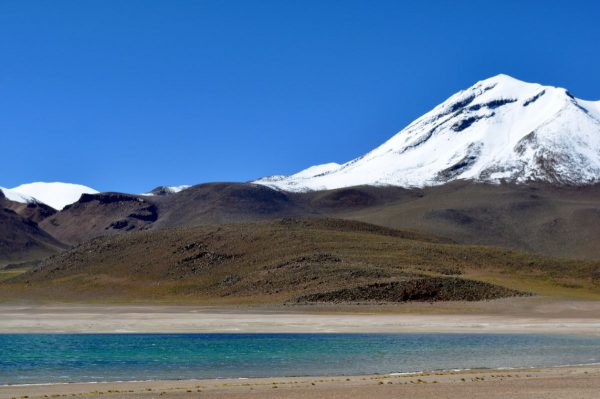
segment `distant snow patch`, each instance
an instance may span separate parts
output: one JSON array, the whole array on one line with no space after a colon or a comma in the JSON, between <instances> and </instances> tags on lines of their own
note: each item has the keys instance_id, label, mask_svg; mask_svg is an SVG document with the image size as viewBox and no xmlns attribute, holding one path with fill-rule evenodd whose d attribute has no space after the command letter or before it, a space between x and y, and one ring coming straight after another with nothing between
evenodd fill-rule
<instances>
[{"instance_id":1,"label":"distant snow patch","mask_svg":"<svg viewBox=\"0 0 600 399\"><path fill-rule=\"evenodd\" d=\"M86 186L75 184L56 182L47 183L45 182L36 182L34 183L24 184L9 190L25 198L30 198L48 205L57 210L61 210L66 206L78 201L82 194L95 194L99 192Z\"/></svg>"},{"instance_id":2,"label":"distant snow patch","mask_svg":"<svg viewBox=\"0 0 600 399\"><path fill-rule=\"evenodd\" d=\"M190 185L177 185L175 186L160 186L155 188L151 191L150 192L141 194L141 195L146 196L154 196L158 195L159 196L175 194L187 189L192 186Z\"/></svg>"}]
</instances>

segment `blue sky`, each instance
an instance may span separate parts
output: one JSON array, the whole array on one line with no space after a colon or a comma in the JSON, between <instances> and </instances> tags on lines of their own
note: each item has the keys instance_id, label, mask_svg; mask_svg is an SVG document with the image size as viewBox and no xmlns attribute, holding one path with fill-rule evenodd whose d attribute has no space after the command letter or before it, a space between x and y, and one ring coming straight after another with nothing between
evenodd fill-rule
<instances>
[{"instance_id":1,"label":"blue sky","mask_svg":"<svg viewBox=\"0 0 600 399\"><path fill-rule=\"evenodd\" d=\"M0 2L0 121L1 155L0 186L10 187L30 181L64 181L85 184L100 190L139 192L164 184L192 184L210 181L245 181L265 175L293 173L312 164L347 161L375 147L453 93L491 75L505 73L527 81L566 87L579 98L600 100L600 5L594 1L429 1L264 1L6 1Z\"/></svg>"}]
</instances>

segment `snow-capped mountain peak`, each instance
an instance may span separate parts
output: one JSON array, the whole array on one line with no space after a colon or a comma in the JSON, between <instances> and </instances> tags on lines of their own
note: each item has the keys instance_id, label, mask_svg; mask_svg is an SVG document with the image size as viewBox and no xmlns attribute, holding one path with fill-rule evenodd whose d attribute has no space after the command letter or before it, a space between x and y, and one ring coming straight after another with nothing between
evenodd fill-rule
<instances>
[{"instance_id":1,"label":"snow-capped mountain peak","mask_svg":"<svg viewBox=\"0 0 600 399\"><path fill-rule=\"evenodd\" d=\"M256 183L290 191L302 191L328 189L365 184L369 185L424 186L441 184L456 179L464 179L487 182L512 181L516 182L545 181L562 184L586 184L600 181L600 102L579 100L562 88L523 82L503 74L476 83L468 89L460 91L412 123L371 152L341 165L333 164L312 167L291 176L277 176L258 179Z\"/></svg>"},{"instance_id":2,"label":"snow-capped mountain peak","mask_svg":"<svg viewBox=\"0 0 600 399\"><path fill-rule=\"evenodd\" d=\"M99 192L86 186L75 184L55 182L49 183L39 182L24 184L11 189L0 188L8 199L17 202L25 203L36 202L40 202L50 206L55 209L61 210L66 206L75 202L80 198L82 194L94 194Z\"/></svg>"}]
</instances>

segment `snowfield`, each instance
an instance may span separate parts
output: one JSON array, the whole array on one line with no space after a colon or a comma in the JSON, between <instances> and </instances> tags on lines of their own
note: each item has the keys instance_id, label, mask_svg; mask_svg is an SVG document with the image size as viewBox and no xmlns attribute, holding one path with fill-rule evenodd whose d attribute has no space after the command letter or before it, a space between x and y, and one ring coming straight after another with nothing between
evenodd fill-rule
<instances>
[{"instance_id":1,"label":"snowfield","mask_svg":"<svg viewBox=\"0 0 600 399\"><path fill-rule=\"evenodd\" d=\"M50 206L55 209L61 210L66 206L75 202L80 198L82 194L95 194L99 192L86 186L76 184L53 182L54 183L34 182L36 183L24 184L11 189L0 188L8 199L12 201L24 203L36 202L40 202Z\"/></svg>"},{"instance_id":2,"label":"snowfield","mask_svg":"<svg viewBox=\"0 0 600 399\"><path fill-rule=\"evenodd\" d=\"M9 200L14 202L25 203L32 203L37 201L33 198L33 197L25 195L22 194L13 190L2 187L0 187L0 191L2 191L5 197Z\"/></svg>"},{"instance_id":3,"label":"snowfield","mask_svg":"<svg viewBox=\"0 0 600 399\"><path fill-rule=\"evenodd\" d=\"M575 98L566 89L523 82L503 74L479 82L467 89L457 93L415 121L377 148L362 156L341 165L333 163L314 166L290 176L275 176L262 178L253 182L288 191L304 191L330 189L359 185L389 185L409 187L421 187L441 184L458 179L497 183L503 181L523 182L544 181L561 184L588 184L600 181L600 101L586 101Z\"/></svg>"}]
</instances>

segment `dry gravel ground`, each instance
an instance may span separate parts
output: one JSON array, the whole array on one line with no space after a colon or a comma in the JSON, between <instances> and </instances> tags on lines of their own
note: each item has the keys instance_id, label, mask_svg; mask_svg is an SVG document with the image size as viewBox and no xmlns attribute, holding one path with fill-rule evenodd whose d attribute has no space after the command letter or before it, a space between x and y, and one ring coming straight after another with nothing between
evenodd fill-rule
<instances>
[{"instance_id":1,"label":"dry gravel ground","mask_svg":"<svg viewBox=\"0 0 600 399\"><path fill-rule=\"evenodd\" d=\"M185 398L236 399L262 399L277 398L300 399L347 399L360 398L381 399L396 398L475 399L479 398L492 399L540 398L549 399L598 399L600 390L600 365L572 367L517 370L482 370L390 376L308 377L284 378L160 381L20 386L0 386L0 399L29 399L67 397L78 397L83 398L100 395L104 398L117 399Z\"/></svg>"}]
</instances>

